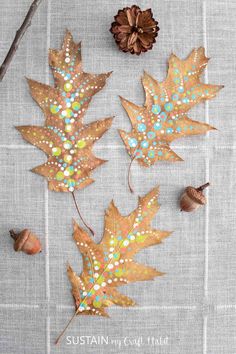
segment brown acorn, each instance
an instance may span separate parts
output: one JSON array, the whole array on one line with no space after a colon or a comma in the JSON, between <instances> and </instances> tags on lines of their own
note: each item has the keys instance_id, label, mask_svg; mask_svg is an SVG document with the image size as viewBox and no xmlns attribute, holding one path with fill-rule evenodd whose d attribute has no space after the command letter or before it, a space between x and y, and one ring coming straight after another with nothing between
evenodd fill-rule
<instances>
[{"instance_id":1,"label":"brown acorn","mask_svg":"<svg viewBox=\"0 0 236 354\"><path fill-rule=\"evenodd\" d=\"M181 211L190 212L191 212L197 209L202 205L205 205L207 201L206 198L202 192L202 191L210 185L210 183L209 182L197 188L191 187L193 186L188 186L183 193L180 198L180 203Z\"/></svg>"},{"instance_id":2,"label":"brown acorn","mask_svg":"<svg viewBox=\"0 0 236 354\"><path fill-rule=\"evenodd\" d=\"M37 236L28 229L23 229L20 233L16 233L12 230L9 231L10 235L15 241L14 245L14 249L16 252L21 251L27 254L32 255L39 253L42 249L41 244Z\"/></svg>"}]
</instances>

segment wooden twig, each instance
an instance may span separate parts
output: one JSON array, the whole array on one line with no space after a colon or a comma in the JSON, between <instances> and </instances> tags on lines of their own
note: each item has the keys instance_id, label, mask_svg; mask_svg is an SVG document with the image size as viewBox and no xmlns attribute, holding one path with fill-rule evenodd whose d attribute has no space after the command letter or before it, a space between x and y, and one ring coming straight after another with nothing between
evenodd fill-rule
<instances>
[{"instance_id":1,"label":"wooden twig","mask_svg":"<svg viewBox=\"0 0 236 354\"><path fill-rule=\"evenodd\" d=\"M23 22L21 26L16 32L16 33L15 37L7 54L0 68L0 81L2 81L14 56L17 50L21 40L29 26L31 25L31 21L38 7L42 1L43 0L34 0L31 5Z\"/></svg>"}]
</instances>

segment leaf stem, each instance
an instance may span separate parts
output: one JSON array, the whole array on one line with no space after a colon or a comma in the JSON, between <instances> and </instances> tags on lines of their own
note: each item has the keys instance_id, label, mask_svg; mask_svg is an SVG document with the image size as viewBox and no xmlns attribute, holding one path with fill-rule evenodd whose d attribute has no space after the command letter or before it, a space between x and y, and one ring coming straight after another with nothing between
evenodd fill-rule
<instances>
[{"instance_id":1,"label":"leaf stem","mask_svg":"<svg viewBox=\"0 0 236 354\"><path fill-rule=\"evenodd\" d=\"M132 164L135 159L135 156L131 158L131 161L129 165L128 172L128 185L131 193L134 193L134 190L132 186L131 177L131 170Z\"/></svg>"},{"instance_id":2,"label":"leaf stem","mask_svg":"<svg viewBox=\"0 0 236 354\"><path fill-rule=\"evenodd\" d=\"M81 213L78 205L76 200L74 192L72 192L72 195L76 209L79 215L79 216L83 223L86 227L91 233L94 237L95 234L93 230L86 222L83 217Z\"/></svg>"},{"instance_id":3,"label":"leaf stem","mask_svg":"<svg viewBox=\"0 0 236 354\"><path fill-rule=\"evenodd\" d=\"M16 32L14 39L8 52L1 66L0 67L0 81L2 81L14 56L17 50L21 40L29 26L31 25L31 21L38 7L42 1L43 0L34 0L31 5L21 26Z\"/></svg>"},{"instance_id":4,"label":"leaf stem","mask_svg":"<svg viewBox=\"0 0 236 354\"><path fill-rule=\"evenodd\" d=\"M64 334L69 326L76 316L77 314L77 310L70 319L65 327L61 333L60 333L55 342L55 345L57 345Z\"/></svg>"}]
</instances>

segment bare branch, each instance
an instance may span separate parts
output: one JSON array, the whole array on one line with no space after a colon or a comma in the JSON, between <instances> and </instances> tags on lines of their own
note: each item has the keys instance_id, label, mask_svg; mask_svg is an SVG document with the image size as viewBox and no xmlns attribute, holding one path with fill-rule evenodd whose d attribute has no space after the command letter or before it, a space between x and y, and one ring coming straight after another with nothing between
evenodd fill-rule
<instances>
[{"instance_id":1,"label":"bare branch","mask_svg":"<svg viewBox=\"0 0 236 354\"><path fill-rule=\"evenodd\" d=\"M38 7L42 1L43 0L34 0L31 5L23 22L21 26L16 32L16 33L15 37L7 54L0 68L0 81L2 81L14 56L17 50L21 40L29 26L31 25L31 21Z\"/></svg>"}]
</instances>

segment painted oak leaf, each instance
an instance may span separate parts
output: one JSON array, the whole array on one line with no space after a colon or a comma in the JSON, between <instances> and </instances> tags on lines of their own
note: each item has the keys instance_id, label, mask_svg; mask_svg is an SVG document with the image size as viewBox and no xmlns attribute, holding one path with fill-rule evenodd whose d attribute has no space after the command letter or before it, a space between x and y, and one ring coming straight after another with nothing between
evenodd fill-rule
<instances>
[{"instance_id":1,"label":"painted oak leaf","mask_svg":"<svg viewBox=\"0 0 236 354\"><path fill-rule=\"evenodd\" d=\"M48 158L47 162L42 165L35 167L32 171L41 175L47 178L49 189L60 192L67 192L82 189L94 181L90 177L91 171L106 161L96 157L92 151L93 144L108 130L112 122L112 118L108 118L88 124L83 124L83 117L93 96L103 88L107 79L111 73L95 75L84 72L82 67L81 50L81 43L77 44L74 42L71 33L67 31L61 50L49 50L49 61L55 82L55 88L32 80L28 80L29 85L32 96L42 110L45 116L45 122L44 126L21 126L17 127L25 140L41 149L47 154Z\"/></svg>"},{"instance_id":2,"label":"painted oak leaf","mask_svg":"<svg viewBox=\"0 0 236 354\"><path fill-rule=\"evenodd\" d=\"M161 243L163 239L169 236L170 232L153 229L150 225L159 208L157 199L159 191L156 187L145 196L139 199L138 206L129 216L122 216L112 201L105 213L104 230L104 235L100 243L96 244L83 229L81 229L74 221L74 239L83 258L83 270L79 277L70 266L67 267L68 276L72 286L72 293L75 301L76 311L76 315L89 315L108 316L106 308L112 305L116 305L126 307L135 305L135 301L117 290L117 287L132 282L150 280L163 274L155 269L136 262L133 257L141 250L150 246Z\"/></svg>"},{"instance_id":3,"label":"painted oak leaf","mask_svg":"<svg viewBox=\"0 0 236 354\"><path fill-rule=\"evenodd\" d=\"M145 106L139 106L126 100L121 97L121 102L129 117L133 128L130 133L120 130L120 135L123 140L127 150L132 159L137 159L140 165L148 167L157 161L162 160L166 160L172 162L183 160L170 148L170 144L173 140L187 136L202 134L215 128L207 124L192 120L187 116L187 112L195 105L203 101L213 98L223 86L219 85L215 85L205 84L200 81L200 77L209 60L205 55L204 48L201 47L192 51L186 60L182 60L172 54L169 60L169 67L167 77L163 82L158 82L145 72L142 81L146 97Z\"/></svg>"}]
</instances>

